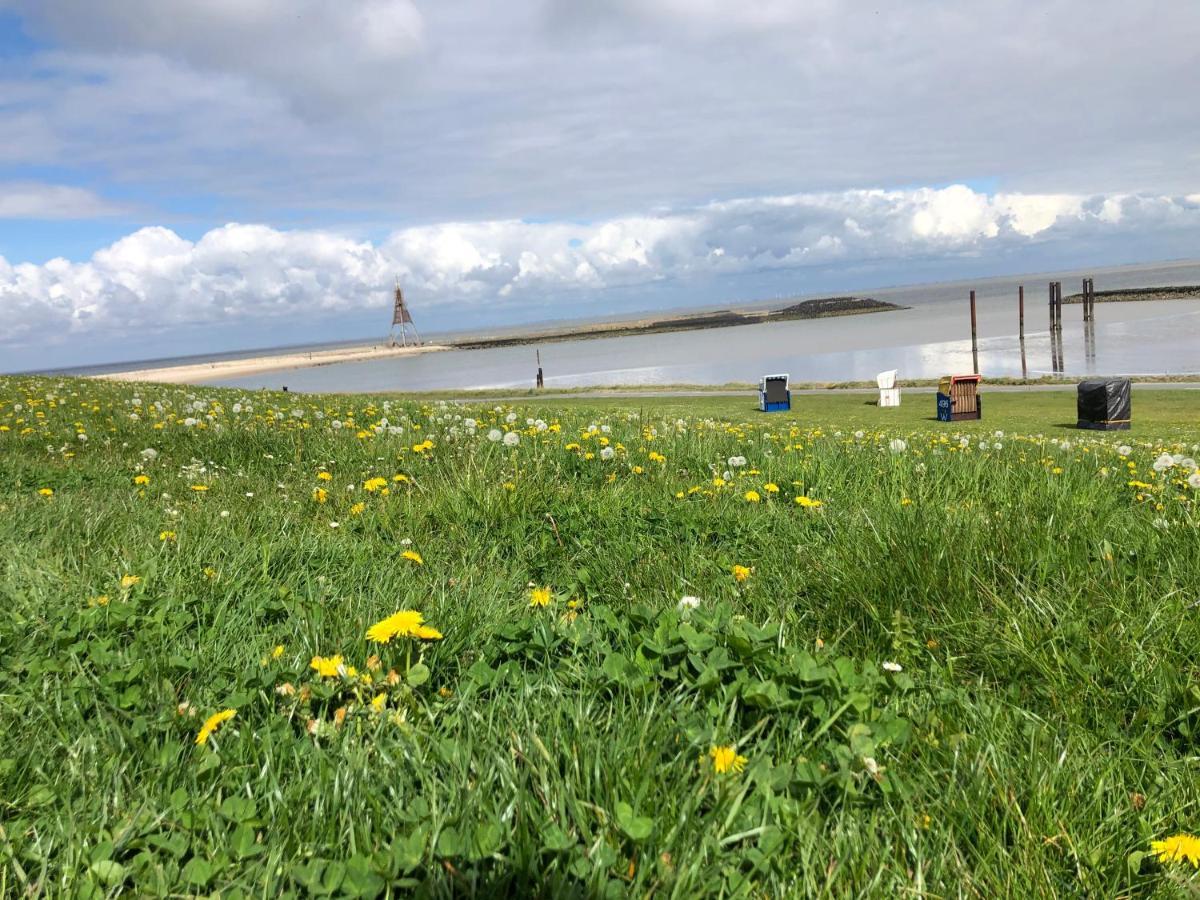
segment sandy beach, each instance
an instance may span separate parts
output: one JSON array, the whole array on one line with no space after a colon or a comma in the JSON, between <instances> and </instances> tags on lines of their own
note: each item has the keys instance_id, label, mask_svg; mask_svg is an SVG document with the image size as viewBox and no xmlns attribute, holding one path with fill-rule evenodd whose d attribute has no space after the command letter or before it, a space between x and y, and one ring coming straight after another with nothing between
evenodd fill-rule
<instances>
[{"instance_id":1,"label":"sandy beach","mask_svg":"<svg viewBox=\"0 0 1200 900\"><path fill-rule=\"evenodd\" d=\"M108 380L134 382L152 382L176 384L198 382L214 379L250 377L267 373L330 365L341 363L396 358L449 349L443 345L428 345L404 347L391 347L383 345L373 345L318 351L301 352L123 371L100 374L91 377Z\"/></svg>"}]
</instances>

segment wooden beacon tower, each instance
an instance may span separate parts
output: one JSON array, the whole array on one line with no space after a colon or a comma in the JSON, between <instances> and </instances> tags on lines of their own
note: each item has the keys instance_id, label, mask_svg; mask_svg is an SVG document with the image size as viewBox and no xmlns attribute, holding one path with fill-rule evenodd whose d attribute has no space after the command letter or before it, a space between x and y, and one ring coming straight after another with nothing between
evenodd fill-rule
<instances>
[{"instance_id":1,"label":"wooden beacon tower","mask_svg":"<svg viewBox=\"0 0 1200 900\"><path fill-rule=\"evenodd\" d=\"M389 346L407 346L409 342L409 332L411 331L412 342L415 346L420 344L420 338L410 313L405 302L401 288L397 277L394 290L394 308L392 325L389 335Z\"/></svg>"}]
</instances>

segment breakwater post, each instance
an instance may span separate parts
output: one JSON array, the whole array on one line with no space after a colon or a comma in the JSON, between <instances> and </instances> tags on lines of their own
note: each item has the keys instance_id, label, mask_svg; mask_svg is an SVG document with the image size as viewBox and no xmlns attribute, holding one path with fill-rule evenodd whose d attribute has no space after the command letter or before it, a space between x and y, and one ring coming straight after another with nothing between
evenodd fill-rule
<instances>
[{"instance_id":1,"label":"breakwater post","mask_svg":"<svg viewBox=\"0 0 1200 900\"><path fill-rule=\"evenodd\" d=\"M1018 290L1019 320L1019 337L1022 371L1022 378L1027 378L1027 364L1025 340L1025 321L1024 298L1024 290L1023 285L1019 285Z\"/></svg>"},{"instance_id":2,"label":"breakwater post","mask_svg":"<svg viewBox=\"0 0 1200 900\"><path fill-rule=\"evenodd\" d=\"M977 338L976 294L975 290L970 290L970 297L971 329L973 366L973 370L975 374L979 374L979 368Z\"/></svg>"},{"instance_id":3,"label":"breakwater post","mask_svg":"<svg viewBox=\"0 0 1200 900\"><path fill-rule=\"evenodd\" d=\"M543 370L540 361L540 350L535 350L537 362L536 385L536 389L544 389L544 381Z\"/></svg>"}]
</instances>

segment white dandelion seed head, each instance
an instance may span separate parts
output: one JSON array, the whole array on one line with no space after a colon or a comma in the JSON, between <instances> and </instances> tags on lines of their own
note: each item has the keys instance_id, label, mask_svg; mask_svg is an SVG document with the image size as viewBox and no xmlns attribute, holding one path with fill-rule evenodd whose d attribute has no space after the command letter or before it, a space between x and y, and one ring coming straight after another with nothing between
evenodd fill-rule
<instances>
[{"instance_id":1,"label":"white dandelion seed head","mask_svg":"<svg viewBox=\"0 0 1200 900\"><path fill-rule=\"evenodd\" d=\"M1132 452L1132 448L1128 445L1121 445L1116 448L1119 455L1124 456L1129 456Z\"/></svg>"},{"instance_id":2,"label":"white dandelion seed head","mask_svg":"<svg viewBox=\"0 0 1200 900\"><path fill-rule=\"evenodd\" d=\"M514 447L518 445L520 441L520 435L516 431L507 433L503 437L503 442L505 446Z\"/></svg>"},{"instance_id":3,"label":"white dandelion seed head","mask_svg":"<svg viewBox=\"0 0 1200 900\"><path fill-rule=\"evenodd\" d=\"M490 442L499 442L503 437L503 433L499 429L493 428L488 432L487 437Z\"/></svg>"},{"instance_id":4,"label":"white dandelion seed head","mask_svg":"<svg viewBox=\"0 0 1200 900\"><path fill-rule=\"evenodd\" d=\"M602 460L610 460L614 457L615 453L614 449L611 447L604 447L600 452L600 456Z\"/></svg>"},{"instance_id":5,"label":"white dandelion seed head","mask_svg":"<svg viewBox=\"0 0 1200 900\"><path fill-rule=\"evenodd\" d=\"M902 439L898 438L894 438L889 443L889 450L894 453L902 453L906 451L907 447L907 443Z\"/></svg>"}]
</instances>

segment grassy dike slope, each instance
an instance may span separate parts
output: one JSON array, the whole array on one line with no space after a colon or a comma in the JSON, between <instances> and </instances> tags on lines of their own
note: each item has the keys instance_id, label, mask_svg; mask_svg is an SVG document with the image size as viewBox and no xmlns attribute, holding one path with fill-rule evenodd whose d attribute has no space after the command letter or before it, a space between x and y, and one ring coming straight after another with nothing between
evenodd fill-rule
<instances>
[{"instance_id":1,"label":"grassy dike slope","mask_svg":"<svg viewBox=\"0 0 1200 900\"><path fill-rule=\"evenodd\" d=\"M551 408L425 405L366 397L304 396L54 379L0 378L0 812L0 895L381 896L387 894L581 896L1176 896L1199 886L1191 866L1154 860L1150 841L1198 827L1198 490L1187 482L1200 438L1192 392L1135 394L1136 431L1102 436L1058 427L1074 418L1071 394L988 395L982 424L931 423L932 397L881 412L856 395L800 398L792 415L759 416L740 398L632 402L565 400Z\"/></svg>"}]
</instances>

